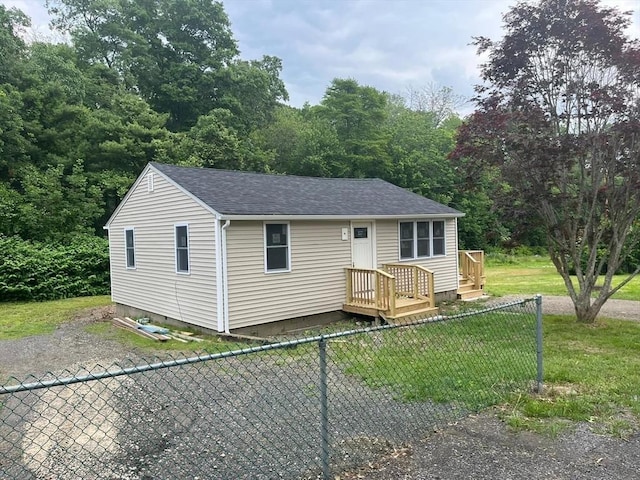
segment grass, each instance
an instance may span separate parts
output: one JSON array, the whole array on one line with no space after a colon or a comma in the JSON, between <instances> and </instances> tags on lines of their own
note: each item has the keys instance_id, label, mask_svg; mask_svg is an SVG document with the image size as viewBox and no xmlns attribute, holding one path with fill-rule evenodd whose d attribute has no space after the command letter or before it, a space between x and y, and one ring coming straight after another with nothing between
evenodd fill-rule
<instances>
[{"instance_id":1,"label":"grass","mask_svg":"<svg viewBox=\"0 0 640 480\"><path fill-rule=\"evenodd\" d=\"M623 437L640 428L640 396L638 392L640 381L640 323L606 319L594 325L578 324L571 316L544 316L544 336L545 388L542 395L521 395L512 398L502 409L504 417L511 426L550 433L556 433L576 421L590 422L600 431Z\"/></svg>"},{"instance_id":2,"label":"grass","mask_svg":"<svg viewBox=\"0 0 640 480\"><path fill-rule=\"evenodd\" d=\"M450 321L392 330L354 337L342 349L340 344L334 347L347 373L360 377L371 388L387 387L397 399L408 402L430 400L447 404L451 402L468 411L477 411L487 406L501 402L518 386L528 386L535 375L535 336L531 335L535 328L534 306L529 304L529 313L497 311ZM534 353L532 362L526 360L526 351Z\"/></svg>"},{"instance_id":3,"label":"grass","mask_svg":"<svg viewBox=\"0 0 640 480\"><path fill-rule=\"evenodd\" d=\"M541 256L527 256L517 257L501 255L493 256L487 254L486 265L486 288L488 293L497 296L502 296L510 294L523 295L539 294L560 296L567 295L566 288L562 279L549 259ZM612 297L619 299L636 300L640 299L640 277L639 275ZM624 275L615 275L613 285L615 285L624 279Z\"/></svg>"},{"instance_id":4,"label":"grass","mask_svg":"<svg viewBox=\"0 0 640 480\"><path fill-rule=\"evenodd\" d=\"M53 332L58 325L68 321L85 309L106 306L111 303L110 296L95 296L93 297L84 297L44 302L32 302L4 303L0 304L0 340L21 338L27 336L47 334Z\"/></svg>"}]
</instances>

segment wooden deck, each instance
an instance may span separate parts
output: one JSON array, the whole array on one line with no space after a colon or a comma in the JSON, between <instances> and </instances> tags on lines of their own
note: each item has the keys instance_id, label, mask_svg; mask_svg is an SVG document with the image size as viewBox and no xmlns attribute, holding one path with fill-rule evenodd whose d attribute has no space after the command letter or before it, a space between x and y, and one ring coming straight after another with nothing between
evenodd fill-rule
<instances>
[{"instance_id":1,"label":"wooden deck","mask_svg":"<svg viewBox=\"0 0 640 480\"><path fill-rule=\"evenodd\" d=\"M383 319L394 323L406 317L429 316L438 314L438 309L435 305L433 287L434 287L433 272L417 265L397 264L385 264L382 269L360 269L346 268L347 284L347 293L345 302L342 307L344 311Z\"/></svg>"}]
</instances>

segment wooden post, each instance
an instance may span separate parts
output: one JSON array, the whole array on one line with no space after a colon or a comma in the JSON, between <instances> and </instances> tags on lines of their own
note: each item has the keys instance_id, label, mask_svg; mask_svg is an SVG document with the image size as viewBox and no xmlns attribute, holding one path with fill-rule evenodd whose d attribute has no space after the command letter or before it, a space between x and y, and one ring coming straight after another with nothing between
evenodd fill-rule
<instances>
[{"instance_id":1,"label":"wooden post","mask_svg":"<svg viewBox=\"0 0 640 480\"><path fill-rule=\"evenodd\" d=\"M350 269L346 267L345 272L346 270L346 303L350 303L353 301L352 288L352 274Z\"/></svg>"},{"instance_id":2,"label":"wooden post","mask_svg":"<svg viewBox=\"0 0 640 480\"><path fill-rule=\"evenodd\" d=\"M414 299L418 299L419 292L418 287L418 271L417 267L413 266L412 268L413 280L413 297Z\"/></svg>"},{"instance_id":3,"label":"wooden post","mask_svg":"<svg viewBox=\"0 0 640 480\"><path fill-rule=\"evenodd\" d=\"M435 303L434 284L434 275L431 271L427 274L428 282L428 286L429 304L431 307L435 307Z\"/></svg>"},{"instance_id":4,"label":"wooden post","mask_svg":"<svg viewBox=\"0 0 640 480\"><path fill-rule=\"evenodd\" d=\"M392 279L389 279L390 286L389 291L390 289L389 296L389 306L390 316L394 317L395 315L395 308L396 300L395 295L396 297L396 291L395 278L390 278Z\"/></svg>"}]
</instances>

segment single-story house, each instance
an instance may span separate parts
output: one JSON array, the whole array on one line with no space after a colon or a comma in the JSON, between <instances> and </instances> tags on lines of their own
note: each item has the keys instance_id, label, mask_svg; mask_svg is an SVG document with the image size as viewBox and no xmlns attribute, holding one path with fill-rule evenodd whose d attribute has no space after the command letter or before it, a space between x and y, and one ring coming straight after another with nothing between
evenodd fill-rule
<instances>
[{"instance_id":1,"label":"single-story house","mask_svg":"<svg viewBox=\"0 0 640 480\"><path fill-rule=\"evenodd\" d=\"M111 293L119 314L150 316L156 320L178 321L221 332L255 333L260 325L318 316L329 312L344 311L392 319L406 313L433 311L437 299L455 297L459 287L457 220L463 213L379 179L314 178L175 166L153 162L148 164L107 222L111 267Z\"/></svg>"}]
</instances>

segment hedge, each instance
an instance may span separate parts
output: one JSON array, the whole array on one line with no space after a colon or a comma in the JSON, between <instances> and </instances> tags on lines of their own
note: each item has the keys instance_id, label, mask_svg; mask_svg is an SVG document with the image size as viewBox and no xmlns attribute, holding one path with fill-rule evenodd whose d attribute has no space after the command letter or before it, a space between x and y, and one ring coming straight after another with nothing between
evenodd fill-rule
<instances>
[{"instance_id":1,"label":"hedge","mask_svg":"<svg viewBox=\"0 0 640 480\"><path fill-rule=\"evenodd\" d=\"M78 236L69 245L49 244L23 240L18 237L0 237L0 301L19 301L50 300L74 297L108 294L110 286L108 242L104 239L92 236Z\"/></svg>"}]
</instances>

